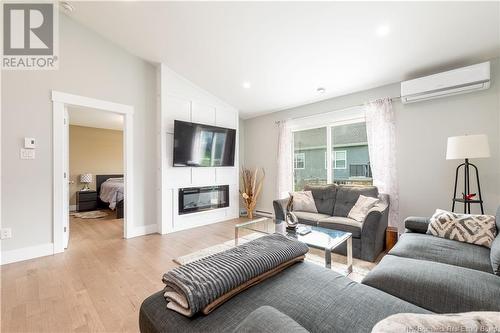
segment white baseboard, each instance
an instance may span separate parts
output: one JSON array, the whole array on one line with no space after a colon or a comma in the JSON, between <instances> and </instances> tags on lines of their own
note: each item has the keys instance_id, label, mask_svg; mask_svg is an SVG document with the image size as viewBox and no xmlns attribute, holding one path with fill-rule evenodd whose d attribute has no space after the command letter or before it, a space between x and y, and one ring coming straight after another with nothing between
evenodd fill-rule
<instances>
[{"instance_id":1,"label":"white baseboard","mask_svg":"<svg viewBox=\"0 0 500 333\"><path fill-rule=\"evenodd\" d=\"M70 205L69 207L69 211L72 212L72 211L76 211L76 207L78 206L75 205Z\"/></svg>"},{"instance_id":2,"label":"white baseboard","mask_svg":"<svg viewBox=\"0 0 500 333\"><path fill-rule=\"evenodd\" d=\"M44 244L17 249L13 250L3 251L1 253L1 265L22 261L54 254L54 247L53 243Z\"/></svg>"},{"instance_id":3,"label":"white baseboard","mask_svg":"<svg viewBox=\"0 0 500 333\"><path fill-rule=\"evenodd\" d=\"M131 238L145 235L150 234L156 233L158 232L158 228L157 224L150 224L152 225L138 226L134 226L132 230L128 231L127 232L127 238Z\"/></svg>"}]
</instances>

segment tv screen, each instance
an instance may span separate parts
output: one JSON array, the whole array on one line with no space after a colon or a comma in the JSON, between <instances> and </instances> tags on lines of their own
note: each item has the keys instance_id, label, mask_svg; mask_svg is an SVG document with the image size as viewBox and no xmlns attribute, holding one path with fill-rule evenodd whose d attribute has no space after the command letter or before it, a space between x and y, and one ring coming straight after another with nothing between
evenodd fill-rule
<instances>
[{"instance_id":1,"label":"tv screen","mask_svg":"<svg viewBox=\"0 0 500 333\"><path fill-rule=\"evenodd\" d=\"M234 162L236 135L236 130L232 129L174 120L174 149L173 166L205 167L234 166Z\"/></svg>"}]
</instances>

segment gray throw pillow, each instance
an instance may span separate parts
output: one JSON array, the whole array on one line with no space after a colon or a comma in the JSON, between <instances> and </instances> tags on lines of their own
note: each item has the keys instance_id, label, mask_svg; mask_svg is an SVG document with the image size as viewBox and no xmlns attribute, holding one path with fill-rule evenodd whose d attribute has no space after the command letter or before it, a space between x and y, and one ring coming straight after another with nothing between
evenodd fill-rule
<instances>
[{"instance_id":1,"label":"gray throw pillow","mask_svg":"<svg viewBox=\"0 0 500 333\"><path fill-rule=\"evenodd\" d=\"M296 211L300 211L316 213L318 212L315 203L313 196L311 191L300 191L298 192L294 192L290 193L290 194L293 199L293 210Z\"/></svg>"},{"instance_id":2,"label":"gray throw pillow","mask_svg":"<svg viewBox=\"0 0 500 333\"><path fill-rule=\"evenodd\" d=\"M438 209L430 219L430 222L428 227L427 234L431 234L435 236L452 240L483 246L490 248L496 235L495 217L490 215L482 215L460 214Z\"/></svg>"},{"instance_id":3,"label":"gray throw pillow","mask_svg":"<svg viewBox=\"0 0 500 333\"><path fill-rule=\"evenodd\" d=\"M500 276L500 235L495 238L495 239L492 244L490 254L491 263L493 271L496 275Z\"/></svg>"}]
</instances>

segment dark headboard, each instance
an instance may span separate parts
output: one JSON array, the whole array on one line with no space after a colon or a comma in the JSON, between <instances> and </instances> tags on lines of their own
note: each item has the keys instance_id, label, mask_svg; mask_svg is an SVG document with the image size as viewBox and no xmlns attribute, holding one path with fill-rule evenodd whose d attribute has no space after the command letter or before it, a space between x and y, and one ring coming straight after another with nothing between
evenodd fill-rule
<instances>
[{"instance_id":1,"label":"dark headboard","mask_svg":"<svg viewBox=\"0 0 500 333\"><path fill-rule=\"evenodd\" d=\"M123 174L111 174L109 175L96 175L96 190L99 198L101 185L103 183L110 178L123 178Z\"/></svg>"}]
</instances>

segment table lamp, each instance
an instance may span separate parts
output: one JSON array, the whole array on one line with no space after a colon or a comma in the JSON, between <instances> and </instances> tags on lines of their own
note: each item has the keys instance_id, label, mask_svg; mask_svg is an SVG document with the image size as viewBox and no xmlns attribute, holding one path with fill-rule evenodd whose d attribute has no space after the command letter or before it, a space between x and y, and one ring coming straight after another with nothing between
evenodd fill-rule
<instances>
[{"instance_id":1,"label":"table lamp","mask_svg":"<svg viewBox=\"0 0 500 333\"><path fill-rule=\"evenodd\" d=\"M478 158L485 158L490 157L490 152L487 135L482 134L478 135L470 135L449 137L447 143L446 160L459 159L464 159L464 163L459 165L456 170L454 190L453 196L452 211L454 211L455 203L459 202L464 204L464 213L470 213L470 207L471 203L480 203L481 213L484 214L483 203L480 186L478 168L473 164L469 162L469 159ZM474 168L477 183L478 197L477 199L473 199L474 195L470 193L470 176L469 174L470 168ZM464 170L464 190L461 198L456 196L458 178L460 170L463 166Z\"/></svg>"},{"instance_id":2,"label":"table lamp","mask_svg":"<svg viewBox=\"0 0 500 333\"><path fill-rule=\"evenodd\" d=\"M88 183L89 185L92 181L92 174L88 173L86 173L80 175L80 182L85 184L81 191L89 191L90 189Z\"/></svg>"}]
</instances>

